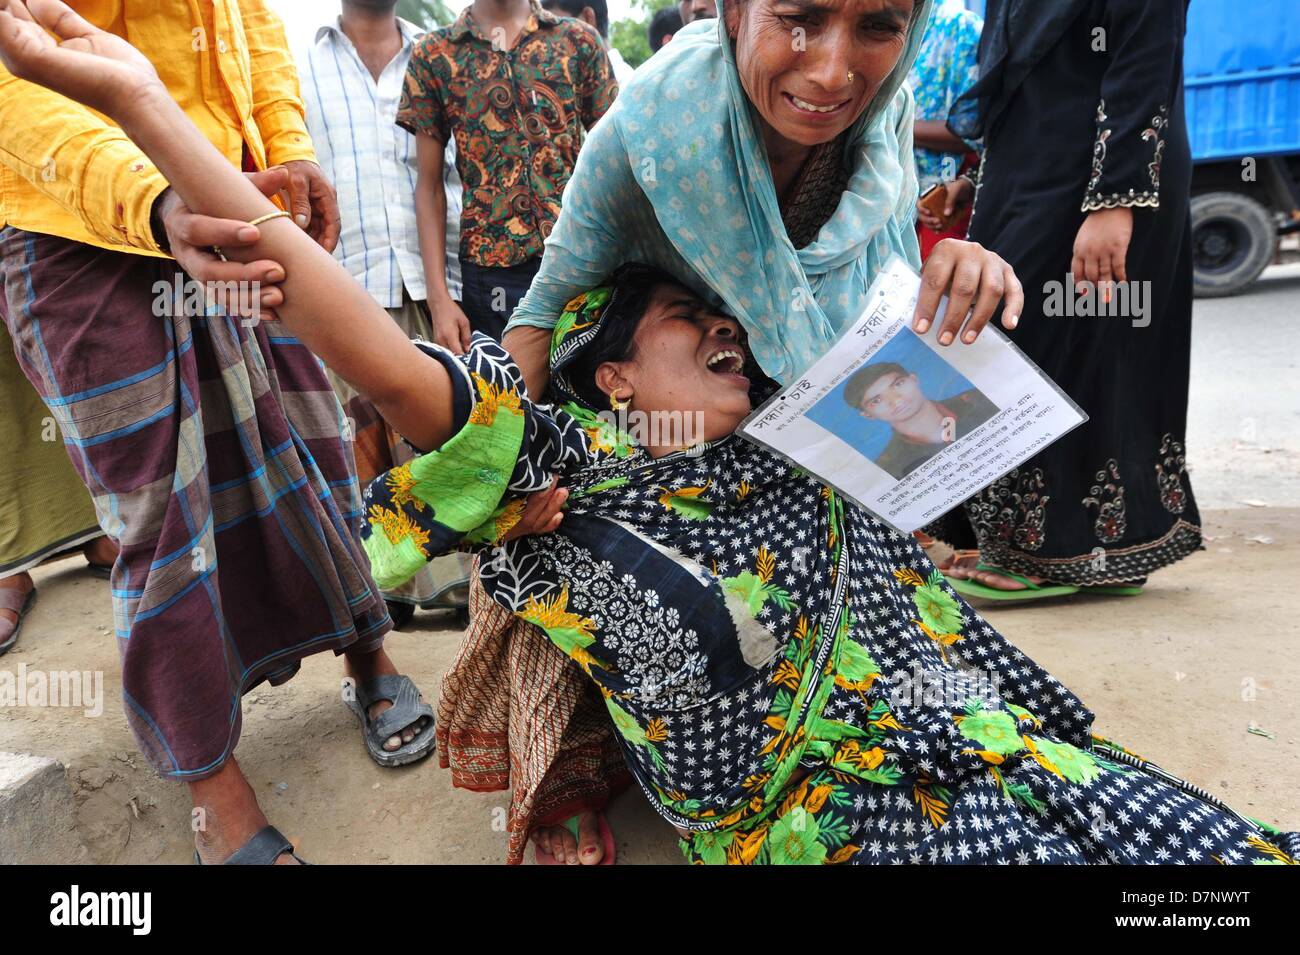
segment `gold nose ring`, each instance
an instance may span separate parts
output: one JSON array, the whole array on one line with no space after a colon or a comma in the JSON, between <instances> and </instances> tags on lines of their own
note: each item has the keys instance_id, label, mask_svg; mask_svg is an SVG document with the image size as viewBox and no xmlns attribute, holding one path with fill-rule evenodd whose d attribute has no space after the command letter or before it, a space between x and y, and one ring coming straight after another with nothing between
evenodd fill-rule
<instances>
[{"instance_id":1,"label":"gold nose ring","mask_svg":"<svg viewBox=\"0 0 1300 955\"><path fill-rule=\"evenodd\" d=\"M847 75L847 79L848 83L852 83L854 79L854 75L855 75L853 71L849 71Z\"/></svg>"}]
</instances>

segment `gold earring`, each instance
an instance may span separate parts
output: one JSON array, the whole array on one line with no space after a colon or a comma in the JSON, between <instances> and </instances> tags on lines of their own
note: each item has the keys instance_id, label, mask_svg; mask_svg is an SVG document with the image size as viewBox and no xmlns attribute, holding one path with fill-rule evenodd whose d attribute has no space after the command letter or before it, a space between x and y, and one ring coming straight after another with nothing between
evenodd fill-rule
<instances>
[{"instance_id":1,"label":"gold earring","mask_svg":"<svg viewBox=\"0 0 1300 955\"><path fill-rule=\"evenodd\" d=\"M848 83L852 84L854 80L855 75L853 71L849 71L847 75L847 79Z\"/></svg>"},{"instance_id":2,"label":"gold earring","mask_svg":"<svg viewBox=\"0 0 1300 955\"><path fill-rule=\"evenodd\" d=\"M617 413L625 410L630 406L630 401L620 401L616 392L610 394L610 405L612 410Z\"/></svg>"}]
</instances>

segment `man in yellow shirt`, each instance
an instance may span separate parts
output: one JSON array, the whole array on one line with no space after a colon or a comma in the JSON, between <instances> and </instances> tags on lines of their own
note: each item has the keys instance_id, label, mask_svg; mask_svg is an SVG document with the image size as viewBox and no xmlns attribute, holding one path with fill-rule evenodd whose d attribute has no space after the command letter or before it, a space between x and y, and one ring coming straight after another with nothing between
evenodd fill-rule
<instances>
[{"instance_id":1,"label":"man in yellow shirt","mask_svg":"<svg viewBox=\"0 0 1300 955\"><path fill-rule=\"evenodd\" d=\"M306 228L314 212L313 234L330 248L337 239L338 215L332 189L320 172L304 121L297 78L278 18L259 0L83 0L72 5L95 26L123 35L140 49L157 52L152 61L167 87L178 96L190 118L233 163L252 170L282 164L288 172L295 219ZM115 251L165 255L169 239L182 240L172 251L186 269L194 269L193 247L175 232L187 228L159 172L119 129L86 107L16 79L0 68L0 220L16 228L56 235ZM264 268L247 270L246 279L264 278ZM221 276L239 271L234 265L213 271ZM150 221L165 228L166 235L155 234ZM197 254L210 263L216 258L209 253ZM191 218L188 228L202 227Z\"/></svg>"},{"instance_id":2,"label":"man in yellow shirt","mask_svg":"<svg viewBox=\"0 0 1300 955\"><path fill-rule=\"evenodd\" d=\"M254 225L190 215L149 160L104 116L0 70L0 306L21 368L58 424L73 464L91 492L101 526L121 546L112 579L126 713L142 750L162 775L188 782L198 813L197 854L205 862L293 862L291 847L266 820L232 755L240 732L240 696L265 680L277 686L295 674L303 657L328 648L345 656L350 705L361 719L368 752L383 766L412 762L433 751L432 712L409 679L399 675L381 646L392 622L353 535L362 508L343 416L318 360L274 320L283 272L275 262L229 263L212 251L256 241ZM295 220L329 250L338 239L338 213L333 191L316 165L283 28L261 0L85 0L72 4L85 19L142 49L185 112L229 160L254 175L267 195L283 190Z\"/></svg>"}]
</instances>

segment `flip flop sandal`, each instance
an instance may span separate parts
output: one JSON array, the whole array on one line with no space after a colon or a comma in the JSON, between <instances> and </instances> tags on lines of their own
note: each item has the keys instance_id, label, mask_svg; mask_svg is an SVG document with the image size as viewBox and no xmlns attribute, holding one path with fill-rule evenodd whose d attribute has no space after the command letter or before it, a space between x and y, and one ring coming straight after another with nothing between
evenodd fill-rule
<instances>
[{"instance_id":1,"label":"flip flop sandal","mask_svg":"<svg viewBox=\"0 0 1300 955\"><path fill-rule=\"evenodd\" d=\"M973 559L978 563L979 552L978 549L954 549L949 559L948 563L939 569L944 570L948 569L960 563L961 561Z\"/></svg>"},{"instance_id":2,"label":"flip flop sandal","mask_svg":"<svg viewBox=\"0 0 1300 955\"><path fill-rule=\"evenodd\" d=\"M346 699L346 704L361 720L364 740L368 753L375 762L384 767L394 767L408 764L427 757L435 750L434 715L432 707L420 699L420 692L411 679L403 675L385 675L355 686L354 699ZM383 749L383 743L391 737L400 736L403 729L417 721L420 717L428 717L428 725L409 742L392 751ZM381 700L390 701L393 705L372 721L368 715L369 707Z\"/></svg>"},{"instance_id":3,"label":"flip flop sandal","mask_svg":"<svg viewBox=\"0 0 1300 955\"><path fill-rule=\"evenodd\" d=\"M225 865L274 865L280 856L286 852L290 853L300 864L311 865L295 853L292 845L275 827L268 825L257 832L243 845L220 864ZM194 864L203 865L197 849L194 850Z\"/></svg>"},{"instance_id":4,"label":"flip flop sandal","mask_svg":"<svg viewBox=\"0 0 1300 955\"><path fill-rule=\"evenodd\" d=\"M612 833L603 814L597 814L599 836L604 852L603 860L597 865L615 865L616 844ZM536 865L563 865L552 854L541 849L540 846L534 845ZM579 816L575 815L564 821L562 825L574 835L575 841L579 838Z\"/></svg>"},{"instance_id":5,"label":"flip flop sandal","mask_svg":"<svg viewBox=\"0 0 1300 955\"><path fill-rule=\"evenodd\" d=\"M4 654L16 644L25 616L33 607L37 597L37 591L35 586L25 594L21 594L17 591L9 588L0 588L0 609L16 612L18 618L11 633L0 644L0 655Z\"/></svg>"},{"instance_id":6,"label":"flip flop sandal","mask_svg":"<svg viewBox=\"0 0 1300 955\"><path fill-rule=\"evenodd\" d=\"M983 599L1008 602L1021 602L1070 595L1079 592L1080 588L1072 585L1035 584L1023 576L989 565L978 563L975 570L996 573L1013 579L1025 586L1024 590L1002 590L971 580L960 578L946 578L951 586L959 593Z\"/></svg>"},{"instance_id":7,"label":"flip flop sandal","mask_svg":"<svg viewBox=\"0 0 1300 955\"><path fill-rule=\"evenodd\" d=\"M86 561L90 574L98 579L107 580L111 580L111 572L114 565L115 561L111 561L107 564L96 562L91 560L89 555L93 545L97 541L90 541L83 545L80 550Z\"/></svg>"},{"instance_id":8,"label":"flip flop sandal","mask_svg":"<svg viewBox=\"0 0 1300 955\"><path fill-rule=\"evenodd\" d=\"M1143 592L1144 584L1091 585L1086 585L1079 588L1079 593L1086 594L1124 596L1136 596Z\"/></svg>"}]
</instances>

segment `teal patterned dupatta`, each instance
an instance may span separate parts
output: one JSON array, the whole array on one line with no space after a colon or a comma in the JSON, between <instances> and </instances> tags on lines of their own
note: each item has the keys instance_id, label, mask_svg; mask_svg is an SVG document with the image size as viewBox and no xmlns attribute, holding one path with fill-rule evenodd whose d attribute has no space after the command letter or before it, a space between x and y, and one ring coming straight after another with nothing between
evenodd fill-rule
<instances>
[{"instance_id":1,"label":"teal patterned dupatta","mask_svg":"<svg viewBox=\"0 0 1300 955\"><path fill-rule=\"evenodd\" d=\"M905 82L930 15L931 0L916 2L898 62L846 136L848 185L833 213L810 244L796 250L785 230L756 113L743 90L722 17L689 24L638 70L584 144L565 193L563 210L548 241L539 273L512 318L512 323L551 328L571 297L600 284L623 262L638 261L657 266L736 317L748 332L752 352L764 371L777 381L791 381L817 359L859 313L873 279L892 255L898 254L919 270L921 262L914 226L917 187L912 147L913 97Z\"/></svg>"}]
</instances>

